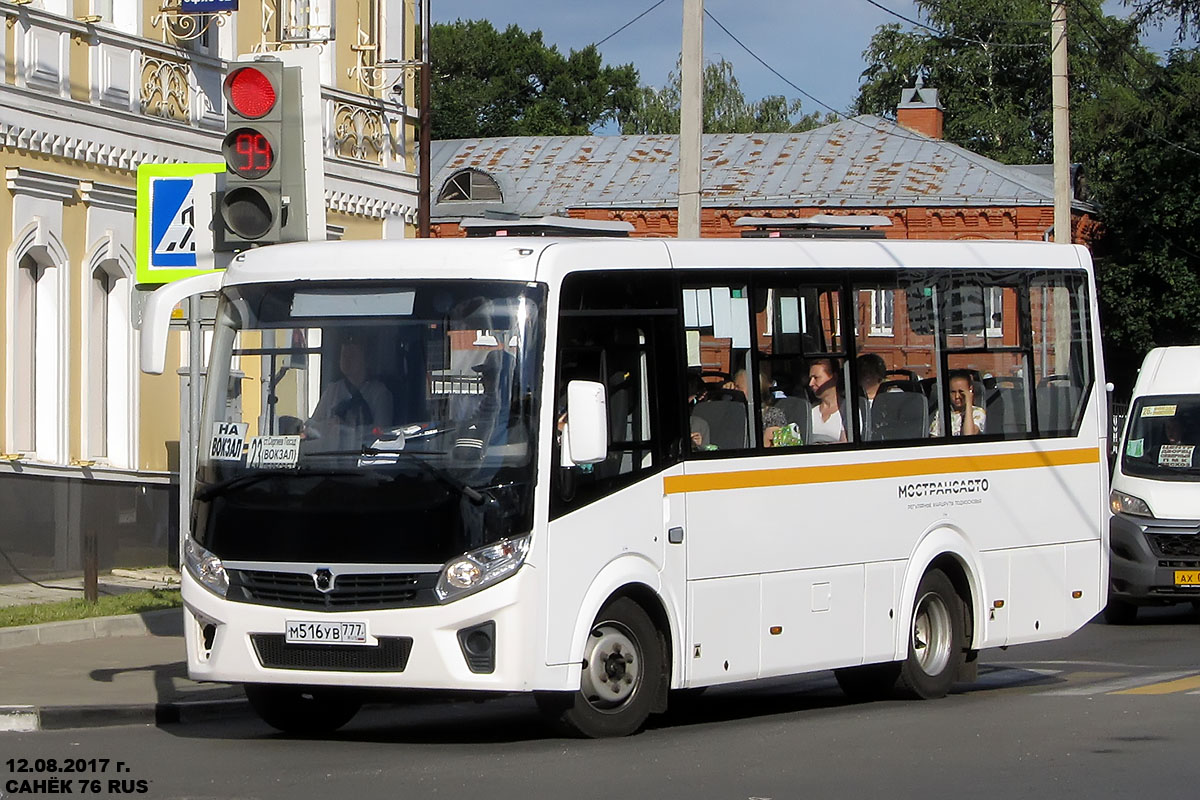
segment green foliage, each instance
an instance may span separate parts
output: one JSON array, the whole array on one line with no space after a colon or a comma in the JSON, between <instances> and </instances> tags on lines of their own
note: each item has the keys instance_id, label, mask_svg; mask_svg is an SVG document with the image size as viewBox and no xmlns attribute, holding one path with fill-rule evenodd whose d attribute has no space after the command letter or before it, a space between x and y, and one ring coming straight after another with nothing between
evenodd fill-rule
<instances>
[{"instance_id":1,"label":"green foliage","mask_svg":"<svg viewBox=\"0 0 1200 800\"><path fill-rule=\"evenodd\" d=\"M899 25L883 25L873 37L863 57L867 64L856 105L857 111L893 117L902 90L921 76L926 85L938 88L940 103L949 110L945 122L945 138L969 149L1005 163L1047 162L1052 156L1052 128L1049 6L1042 0L917 0L919 15L928 27L905 32ZM1091 32L1100 16L1100 0L1073 1L1068 22L1072 110L1096 94L1111 79L1104 62L1112 57L1112 44L1099 46ZM1114 29L1130 30L1132 26L1108 17Z\"/></svg>"},{"instance_id":2,"label":"green foliage","mask_svg":"<svg viewBox=\"0 0 1200 800\"><path fill-rule=\"evenodd\" d=\"M1124 0L1124 5L1133 9L1130 18L1138 25L1144 27L1160 27L1167 22L1173 22L1176 26L1176 41L1181 44L1185 39L1200 36L1200 0Z\"/></svg>"},{"instance_id":3,"label":"green foliage","mask_svg":"<svg viewBox=\"0 0 1200 800\"><path fill-rule=\"evenodd\" d=\"M81 596L65 601L0 608L0 627L8 627L109 616L126 615L182 606L181 594L178 589L152 589L113 595L101 595L95 604L88 603Z\"/></svg>"},{"instance_id":4,"label":"green foliage","mask_svg":"<svg viewBox=\"0 0 1200 800\"><path fill-rule=\"evenodd\" d=\"M1200 117L1200 55L1195 51L1174 50L1158 76L1139 91L1125 90L1103 99L1088 124L1092 126L1088 165L1093 197L1103 210L1104 233L1096 247L1107 362L1118 384L1130 384L1143 354L1154 345L1200 344L1200 201L1200 135L1194 121Z\"/></svg>"},{"instance_id":5,"label":"green foliage","mask_svg":"<svg viewBox=\"0 0 1200 800\"><path fill-rule=\"evenodd\" d=\"M816 113L795 117L801 110L801 101L790 101L781 95L767 96L756 102L748 102L734 73L732 64L723 58L718 61L705 63L702 119L704 133L798 132L812 129L836 120L835 114L822 116ZM678 65L669 75L667 83L661 90L646 86L640 88L634 105L629 112L618 116L622 134L678 134L680 130L681 71Z\"/></svg>"},{"instance_id":6,"label":"green foliage","mask_svg":"<svg viewBox=\"0 0 1200 800\"><path fill-rule=\"evenodd\" d=\"M638 76L632 64L614 67L603 65L600 54L592 45L564 56L554 47L543 44L541 31L527 33L514 25L499 33L488 21L459 21L431 26L430 49L435 68L431 77L431 134L434 139L472 138L525 135L584 135L630 108L637 94Z\"/></svg>"}]
</instances>

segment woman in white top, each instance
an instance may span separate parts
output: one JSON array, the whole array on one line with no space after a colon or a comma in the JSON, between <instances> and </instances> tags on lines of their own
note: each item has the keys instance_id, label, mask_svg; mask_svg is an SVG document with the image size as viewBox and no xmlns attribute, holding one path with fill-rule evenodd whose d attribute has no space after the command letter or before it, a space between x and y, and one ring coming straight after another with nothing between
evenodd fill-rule
<instances>
[{"instance_id":1,"label":"woman in white top","mask_svg":"<svg viewBox=\"0 0 1200 800\"><path fill-rule=\"evenodd\" d=\"M840 399L838 389L838 380L839 372L836 364L832 358L817 358L809 361L809 370L808 385L817 401L812 410L810 443L823 444L847 441L840 409Z\"/></svg>"}]
</instances>

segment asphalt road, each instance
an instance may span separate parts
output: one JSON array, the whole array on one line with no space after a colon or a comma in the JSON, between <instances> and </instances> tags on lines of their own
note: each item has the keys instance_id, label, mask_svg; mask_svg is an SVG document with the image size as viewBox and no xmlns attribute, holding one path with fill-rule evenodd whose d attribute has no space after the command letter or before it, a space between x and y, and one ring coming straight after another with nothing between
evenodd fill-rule
<instances>
[{"instance_id":1,"label":"asphalt road","mask_svg":"<svg viewBox=\"0 0 1200 800\"><path fill-rule=\"evenodd\" d=\"M318 741L287 738L246 717L197 724L0 734L0 797L31 796L10 759L110 759L107 772L59 776L74 781L72 793L129 794L159 798L368 798L483 797L493 800L539 797L609 800L641 798L937 798L963 794L976 798L1080 798L1193 797L1200 779L1195 722L1200 709L1200 617L1189 608L1151 612L1137 626L1117 627L1094 623L1067 640L984 652L979 683L959 687L944 700L847 703L829 673L711 691L676 708L636 737L591 742L556 738L544 730L529 698L369 707L333 738Z\"/></svg>"}]
</instances>

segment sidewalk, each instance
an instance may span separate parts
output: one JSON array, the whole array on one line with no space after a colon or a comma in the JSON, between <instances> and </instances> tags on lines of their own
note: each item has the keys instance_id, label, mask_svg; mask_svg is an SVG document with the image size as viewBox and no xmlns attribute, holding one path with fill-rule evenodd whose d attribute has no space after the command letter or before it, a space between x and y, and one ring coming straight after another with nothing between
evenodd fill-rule
<instances>
[{"instance_id":1,"label":"sidewalk","mask_svg":"<svg viewBox=\"0 0 1200 800\"><path fill-rule=\"evenodd\" d=\"M199 683L186 679L183 609L169 609L137 615L107 617L14 628L0 628L0 732L115 725L184 722L230 714L246 713L248 708L240 687L223 684ZM150 577L143 572L101 576L101 590L116 591L170 585L171 570ZM21 604L80 596L76 593L25 586L0 586L0 603L12 606L14 596L22 595ZM68 580L47 580L46 585L71 585ZM173 573L174 585L178 585L178 573Z\"/></svg>"}]
</instances>

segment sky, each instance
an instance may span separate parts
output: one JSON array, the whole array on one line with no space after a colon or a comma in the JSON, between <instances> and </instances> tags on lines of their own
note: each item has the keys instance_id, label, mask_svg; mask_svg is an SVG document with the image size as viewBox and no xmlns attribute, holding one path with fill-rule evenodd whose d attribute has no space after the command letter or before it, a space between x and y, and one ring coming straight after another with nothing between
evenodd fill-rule
<instances>
[{"instance_id":1,"label":"sky","mask_svg":"<svg viewBox=\"0 0 1200 800\"><path fill-rule=\"evenodd\" d=\"M776 0L749 3L745 0L704 0L705 10L780 75L813 97L807 97L765 67L708 18L704 27L704 55L711 62L723 57L731 63L744 95L750 102L775 93L802 100L802 113L848 110L855 99L864 65L862 54L878 26L894 21L909 29L910 25L865 0ZM541 29L546 43L565 53L602 40L653 6L658 0L606 0L597 3L578 0L430 0L433 22L452 22L458 19L488 19L500 30L513 23L528 31ZM644 84L663 87L678 58L681 46L683 0L666 0L599 47L606 64L634 63ZM910 19L918 19L911 0L879 0L879 4ZM1170 44L1172 29L1153 35L1145 44L1160 51ZM1120 1L1110 0L1105 5L1108 14L1122 14Z\"/></svg>"}]
</instances>

